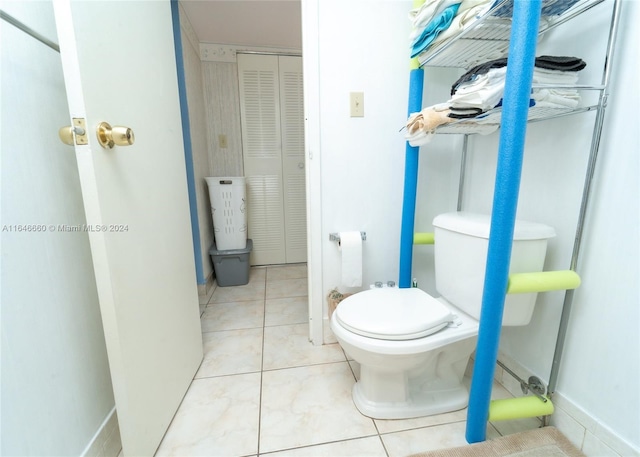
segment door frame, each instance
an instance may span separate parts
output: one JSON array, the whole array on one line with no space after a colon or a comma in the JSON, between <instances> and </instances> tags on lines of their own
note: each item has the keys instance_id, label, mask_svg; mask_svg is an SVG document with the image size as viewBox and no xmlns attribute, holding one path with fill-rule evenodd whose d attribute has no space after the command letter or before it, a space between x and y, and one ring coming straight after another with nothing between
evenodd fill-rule
<instances>
[{"instance_id":1,"label":"door frame","mask_svg":"<svg viewBox=\"0 0 640 457\"><path fill-rule=\"evenodd\" d=\"M320 135L320 76L319 69L320 53L318 37L319 33L318 21L319 17L319 0L303 0L301 4L302 30L304 98L305 122L305 154L307 217L307 252L309 324L309 340L315 345L322 345L324 337L324 316L323 263L322 248L323 244L322 225L322 171Z\"/></svg>"},{"instance_id":2,"label":"door frame","mask_svg":"<svg viewBox=\"0 0 640 457\"><path fill-rule=\"evenodd\" d=\"M184 149L191 223L196 275L198 285L206 285L208 279L204 276L203 265L204 260L201 250L201 239L199 219L194 168L191 134L184 61L180 21L179 5L178 0L170 0L177 73Z\"/></svg>"}]
</instances>

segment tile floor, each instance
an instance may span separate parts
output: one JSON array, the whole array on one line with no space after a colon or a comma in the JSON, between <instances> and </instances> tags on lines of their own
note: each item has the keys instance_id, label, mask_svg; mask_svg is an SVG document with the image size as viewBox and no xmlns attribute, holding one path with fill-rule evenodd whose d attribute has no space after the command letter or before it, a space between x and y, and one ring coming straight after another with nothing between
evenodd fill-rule
<instances>
[{"instance_id":1,"label":"tile floor","mask_svg":"<svg viewBox=\"0 0 640 457\"><path fill-rule=\"evenodd\" d=\"M412 420L373 420L360 414L352 403L351 389L358 372L357 364L351 364L338 344L314 346L308 342L306 265L252 267L249 285L214 288L208 297L201 297L201 317L204 345L204 360L155 456L366 456L397 457L428 450L464 445L466 410ZM487 438L491 438L539 426L536 418L488 425ZM496 398L511 396L497 383L493 392Z\"/></svg>"}]
</instances>

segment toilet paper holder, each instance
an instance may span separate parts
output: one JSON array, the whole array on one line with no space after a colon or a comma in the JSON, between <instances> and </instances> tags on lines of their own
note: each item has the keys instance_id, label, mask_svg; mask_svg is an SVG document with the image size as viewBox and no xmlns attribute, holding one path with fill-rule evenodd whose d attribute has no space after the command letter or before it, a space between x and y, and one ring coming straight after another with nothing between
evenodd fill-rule
<instances>
[{"instance_id":1,"label":"toilet paper holder","mask_svg":"<svg viewBox=\"0 0 640 457\"><path fill-rule=\"evenodd\" d=\"M335 241L339 243L340 243L340 237L339 233L330 233L329 236L330 241ZM366 232L361 232L363 231L360 232L362 240L365 241L366 239Z\"/></svg>"}]
</instances>

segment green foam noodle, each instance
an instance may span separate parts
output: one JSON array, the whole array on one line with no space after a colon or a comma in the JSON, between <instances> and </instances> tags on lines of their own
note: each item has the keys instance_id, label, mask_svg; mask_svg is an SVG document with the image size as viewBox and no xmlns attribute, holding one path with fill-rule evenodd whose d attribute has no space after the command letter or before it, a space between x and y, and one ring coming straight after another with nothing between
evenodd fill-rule
<instances>
[{"instance_id":1,"label":"green foam noodle","mask_svg":"<svg viewBox=\"0 0 640 457\"><path fill-rule=\"evenodd\" d=\"M494 400L490 402L489 413L489 421L497 421L518 419L552 415L554 411L554 406L550 399L546 398L546 402L535 396L527 396L516 398Z\"/></svg>"},{"instance_id":2,"label":"green foam noodle","mask_svg":"<svg viewBox=\"0 0 640 457\"><path fill-rule=\"evenodd\" d=\"M565 270L561 271L538 272L532 273L515 273L509 275L507 291L508 294L529 293L541 292L557 290L567 290L577 288L581 282L579 275L575 272L571 270Z\"/></svg>"},{"instance_id":3,"label":"green foam noodle","mask_svg":"<svg viewBox=\"0 0 640 457\"><path fill-rule=\"evenodd\" d=\"M414 233L414 244L434 244L435 239L434 234L435 233Z\"/></svg>"}]
</instances>

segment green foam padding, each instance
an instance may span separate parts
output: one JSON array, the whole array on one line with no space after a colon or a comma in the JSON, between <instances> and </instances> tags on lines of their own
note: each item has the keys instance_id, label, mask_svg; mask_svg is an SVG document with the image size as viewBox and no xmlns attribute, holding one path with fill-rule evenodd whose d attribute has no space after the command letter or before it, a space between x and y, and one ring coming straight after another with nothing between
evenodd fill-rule
<instances>
[{"instance_id":1,"label":"green foam padding","mask_svg":"<svg viewBox=\"0 0 640 457\"><path fill-rule=\"evenodd\" d=\"M535 396L527 396L523 397L497 400L490 401L489 414L489 421L497 421L519 419L551 415L554 411L554 407L550 399L545 402Z\"/></svg>"},{"instance_id":2,"label":"green foam padding","mask_svg":"<svg viewBox=\"0 0 640 457\"><path fill-rule=\"evenodd\" d=\"M434 233L414 233L414 244L434 244Z\"/></svg>"},{"instance_id":3,"label":"green foam padding","mask_svg":"<svg viewBox=\"0 0 640 457\"><path fill-rule=\"evenodd\" d=\"M567 290L577 288L581 282L579 275L575 272L571 270L557 271L526 273L515 273L509 275L507 291L508 294L529 293L541 292L557 290Z\"/></svg>"}]
</instances>

